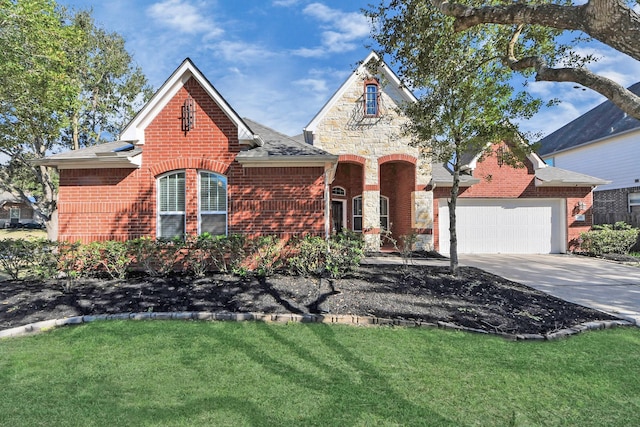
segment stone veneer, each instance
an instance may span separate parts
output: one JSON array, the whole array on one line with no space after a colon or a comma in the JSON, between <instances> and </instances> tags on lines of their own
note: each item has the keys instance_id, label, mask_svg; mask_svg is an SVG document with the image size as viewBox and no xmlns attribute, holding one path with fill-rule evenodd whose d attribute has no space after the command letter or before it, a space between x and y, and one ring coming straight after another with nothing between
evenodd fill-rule
<instances>
[{"instance_id":1,"label":"stone veneer","mask_svg":"<svg viewBox=\"0 0 640 427\"><path fill-rule=\"evenodd\" d=\"M366 159L364 166L363 225L367 247L374 250L380 247L379 225L380 221L379 203L380 195L380 158L392 155L407 155L415 160L415 188L411 188L411 227L415 232L424 233L418 235L417 249L429 250L434 248L431 231L433 224L432 210L433 204L433 194L423 189L430 183L431 173L431 164L421 157L417 148L410 146L410 139L402 135L402 126L408 119L398 113L397 108L403 101L400 90L392 87L384 81L380 80L380 117L364 117L364 80L371 78L361 68L341 96L324 115L314 130L313 145L334 154L341 155L357 155Z\"/></svg>"}]
</instances>

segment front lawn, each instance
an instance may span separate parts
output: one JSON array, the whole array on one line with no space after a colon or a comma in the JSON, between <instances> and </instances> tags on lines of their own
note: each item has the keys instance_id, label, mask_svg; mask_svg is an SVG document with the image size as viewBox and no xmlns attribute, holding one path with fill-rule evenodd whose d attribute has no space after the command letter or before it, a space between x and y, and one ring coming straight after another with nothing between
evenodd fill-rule
<instances>
[{"instance_id":1,"label":"front lawn","mask_svg":"<svg viewBox=\"0 0 640 427\"><path fill-rule=\"evenodd\" d=\"M640 328L623 328L586 333L564 340L549 342L511 342L495 337L432 329L376 327L369 328L332 325L157 321L147 322L109 321L59 329L40 335L0 341L0 426L96 426L111 425L170 426L204 425L227 426L357 426L388 425L465 426L506 426L511 425L624 426L640 424Z\"/></svg>"},{"instance_id":2,"label":"front lawn","mask_svg":"<svg viewBox=\"0 0 640 427\"><path fill-rule=\"evenodd\" d=\"M38 229L28 229L24 228L16 229L0 229L0 240L9 239L47 239L47 234L46 230Z\"/></svg>"}]
</instances>

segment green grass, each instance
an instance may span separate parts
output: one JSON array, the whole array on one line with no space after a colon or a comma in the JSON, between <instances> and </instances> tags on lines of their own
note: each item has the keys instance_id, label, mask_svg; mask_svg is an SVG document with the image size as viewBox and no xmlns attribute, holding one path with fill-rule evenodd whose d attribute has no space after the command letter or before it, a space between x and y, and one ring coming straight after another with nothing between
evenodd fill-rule
<instances>
[{"instance_id":1,"label":"green grass","mask_svg":"<svg viewBox=\"0 0 640 427\"><path fill-rule=\"evenodd\" d=\"M593 331L558 342L510 342L494 337L430 329L366 328L326 325L159 321L145 322L118 322L112 321L58 329L41 335L0 341L0 426L187 426L423 426L640 426L640 328Z\"/></svg>"},{"instance_id":2,"label":"green grass","mask_svg":"<svg viewBox=\"0 0 640 427\"><path fill-rule=\"evenodd\" d=\"M47 233L45 230L27 229L0 229L0 240L9 239L20 239L43 238L47 238Z\"/></svg>"}]
</instances>

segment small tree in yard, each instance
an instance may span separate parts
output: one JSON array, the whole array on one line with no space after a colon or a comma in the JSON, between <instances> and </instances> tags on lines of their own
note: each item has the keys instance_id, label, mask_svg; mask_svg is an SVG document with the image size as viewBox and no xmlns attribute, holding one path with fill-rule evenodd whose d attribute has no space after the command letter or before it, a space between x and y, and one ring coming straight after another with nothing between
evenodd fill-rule
<instances>
[{"instance_id":1,"label":"small tree in yard","mask_svg":"<svg viewBox=\"0 0 640 427\"><path fill-rule=\"evenodd\" d=\"M515 123L516 119L529 118L539 109L541 102L523 92L517 93L509 83L509 74L500 61L501 56L490 43L503 35L501 28L475 28L463 33L453 32L453 19L445 16L427 2L418 1L392 2L389 6L385 2L376 9L367 11L376 24L373 35L383 54L389 54L397 65L404 82L418 94L418 102L401 107L410 120L404 129L425 156L431 157L434 164L446 164L454 178L448 202L450 219L450 266L452 274L457 274L458 266L456 224L456 207L465 155L486 153L494 142L519 141L511 146L510 164L517 166L529 148Z\"/></svg>"}]
</instances>

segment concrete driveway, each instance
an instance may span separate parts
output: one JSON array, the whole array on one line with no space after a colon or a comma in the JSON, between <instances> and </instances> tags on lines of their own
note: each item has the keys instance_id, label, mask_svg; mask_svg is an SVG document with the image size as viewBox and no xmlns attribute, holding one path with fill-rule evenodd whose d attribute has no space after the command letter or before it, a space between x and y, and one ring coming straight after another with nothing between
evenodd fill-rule
<instances>
[{"instance_id":1,"label":"concrete driveway","mask_svg":"<svg viewBox=\"0 0 640 427\"><path fill-rule=\"evenodd\" d=\"M459 255L460 265L472 266L543 291L566 300L613 314L634 322L640 327L640 266L631 266L582 256L566 255L476 255Z\"/></svg>"}]
</instances>

